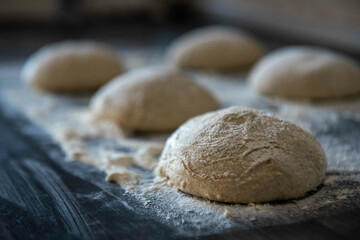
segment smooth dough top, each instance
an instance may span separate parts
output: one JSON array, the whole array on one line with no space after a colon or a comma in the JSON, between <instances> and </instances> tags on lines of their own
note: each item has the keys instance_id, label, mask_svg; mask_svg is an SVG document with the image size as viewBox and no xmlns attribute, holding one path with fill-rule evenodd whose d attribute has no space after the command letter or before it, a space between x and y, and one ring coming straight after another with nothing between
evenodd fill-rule
<instances>
[{"instance_id":1,"label":"smooth dough top","mask_svg":"<svg viewBox=\"0 0 360 240\"><path fill-rule=\"evenodd\" d=\"M98 91L92 99L90 104L92 112L95 118L112 120L118 123L125 129L143 131L165 131L174 129L191 117L210 111L216 110L219 106L217 100L204 88L193 81L187 76L173 69L165 67L151 67L143 69L137 69L123 75L113 80Z\"/></svg>"},{"instance_id":2,"label":"smooth dough top","mask_svg":"<svg viewBox=\"0 0 360 240\"><path fill-rule=\"evenodd\" d=\"M180 68L189 68L211 70L233 70L238 68L247 67L252 64L264 54L264 48L261 43L246 33L236 28L217 26L213 26L192 31L178 38L168 49L168 54L174 65Z\"/></svg>"},{"instance_id":3,"label":"smooth dough top","mask_svg":"<svg viewBox=\"0 0 360 240\"><path fill-rule=\"evenodd\" d=\"M323 149L314 136L292 123L278 119L262 112L251 110L241 110L236 107L226 109L204 114L189 120L176 130L167 141L156 172L162 177L165 177L170 184L187 193L216 201L238 203L262 202L287 199L303 196L307 192L314 189L321 183L327 167L327 161Z\"/></svg>"},{"instance_id":4,"label":"smooth dough top","mask_svg":"<svg viewBox=\"0 0 360 240\"><path fill-rule=\"evenodd\" d=\"M249 77L250 85L256 92L283 97L294 98L306 98L310 99L323 98L338 97L360 93L360 67L355 61L348 57L328 50L312 47L296 46L298 47L288 47L277 50L271 53L258 62L252 70Z\"/></svg>"},{"instance_id":5,"label":"smooth dough top","mask_svg":"<svg viewBox=\"0 0 360 240\"><path fill-rule=\"evenodd\" d=\"M21 75L22 79L34 87L42 90L59 92L86 91L93 90L99 87L124 71L124 67L112 48L106 45L91 41L63 41L65 42L56 43L45 46L32 55L27 61L24 66Z\"/></svg>"}]
</instances>

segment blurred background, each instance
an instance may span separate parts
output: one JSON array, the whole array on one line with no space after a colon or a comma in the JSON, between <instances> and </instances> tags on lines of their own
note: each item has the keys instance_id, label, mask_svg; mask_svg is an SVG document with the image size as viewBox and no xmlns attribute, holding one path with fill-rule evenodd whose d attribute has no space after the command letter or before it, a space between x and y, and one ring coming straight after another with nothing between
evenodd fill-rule
<instances>
[{"instance_id":1,"label":"blurred background","mask_svg":"<svg viewBox=\"0 0 360 240\"><path fill-rule=\"evenodd\" d=\"M164 48L176 37L191 29L212 24L227 24L242 27L261 39L271 49L290 44L309 44L323 46L344 52L356 58L360 58L360 0L307 0L297 1L275 0L270 1L260 0L144 0L10 0L0 0L0 60L8 60L29 55L44 44L67 39L91 39L103 41L124 47L132 47L139 46L151 48Z\"/></svg>"}]
</instances>

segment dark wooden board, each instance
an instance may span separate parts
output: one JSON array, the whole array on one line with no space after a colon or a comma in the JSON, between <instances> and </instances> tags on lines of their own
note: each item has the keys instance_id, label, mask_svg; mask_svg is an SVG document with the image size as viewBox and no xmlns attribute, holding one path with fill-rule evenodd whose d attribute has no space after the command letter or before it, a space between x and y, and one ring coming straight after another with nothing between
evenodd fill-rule
<instances>
[{"instance_id":1,"label":"dark wooden board","mask_svg":"<svg viewBox=\"0 0 360 240\"><path fill-rule=\"evenodd\" d=\"M116 189L119 194L115 195L107 190L71 174L62 167L65 163L59 164L59 160L65 158L59 147L40 129L17 113L10 110L5 114L4 107L0 107L0 233L0 239L166 239L172 237L173 231L158 223L149 216L143 216L136 214L136 204L128 205L120 187L102 180L104 184ZM51 150L53 156L48 155Z\"/></svg>"},{"instance_id":2,"label":"dark wooden board","mask_svg":"<svg viewBox=\"0 0 360 240\"><path fill-rule=\"evenodd\" d=\"M0 108L0 239L169 239L180 238L175 229L171 229L161 224L151 215L138 214L136 210L142 206L127 198L120 186L105 182L102 173L95 168L78 162L67 163L62 160L64 156L60 149L44 131L13 109L8 107L2 102ZM333 216L315 219L302 223L262 228L245 231L235 231L217 235L200 237L199 239L331 239L351 239L360 233L360 209L353 210ZM92 182L74 175L67 169L77 167L84 173L93 177Z\"/></svg>"}]
</instances>

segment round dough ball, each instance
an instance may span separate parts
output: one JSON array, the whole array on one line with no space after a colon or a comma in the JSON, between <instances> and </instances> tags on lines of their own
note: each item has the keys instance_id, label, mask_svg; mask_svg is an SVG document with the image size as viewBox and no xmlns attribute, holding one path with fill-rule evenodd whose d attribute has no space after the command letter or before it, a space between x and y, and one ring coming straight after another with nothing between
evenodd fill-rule
<instances>
[{"instance_id":1,"label":"round dough ball","mask_svg":"<svg viewBox=\"0 0 360 240\"><path fill-rule=\"evenodd\" d=\"M250 84L254 91L259 93L291 98L304 98L311 99L337 97L355 94L360 92L360 69L358 64L353 60L343 55L320 48L310 47L288 47L275 51L268 55L258 62L251 72L249 78Z\"/></svg>"},{"instance_id":2,"label":"round dough ball","mask_svg":"<svg viewBox=\"0 0 360 240\"><path fill-rule=\"evenodd\" d=\"M58 92L75 91L88 91L96 89L116 76L123 72L123 67L116 55L114 50L107 46L95 42L87 41L67 41L49 45L42 48L32 55L27 61L22 71L22 79L31 85L39 89Z\"/></svg>"},{"instance_id":3,"label":"round dough ball","mask_svg":"<svg viewBox=\"0 0 360 240\"><path fill-rule=\"evenodd\" d=\"M246 33L235 28L223 27L208 27L201 29L195 30L188 33L176 40L169 48L168 53L172 61L177 67L182 68L206 69L211 70L232 70L237 68L246 67L252 64L264 54L264 48L261 43Z\"/></svg>"},{"instance_id":4,"label":"round dough ball","mask_svg":"<svg viewBox=\"0 0 360 240\"><path fill-rule=\"evenodd\" d=\"M209 92L186 76L172 69L161 67L150 68L134 70L113 80L98 91L92 99L90 105L93 115L98 119L105 119L115 121L122 127L129 130L148 131L160 131L173 130L189 118L218 108L219 104Z\"/></svg>"},{"instance_id":5,"label":"round dough ball","mask_svg":"<svg viewBox=\"0 0 360 240\"><path fill-rule=\"evenodd\" d=\"M262 112L251 110L243 110L234 107L212 112L191 119L178 128L167 141L158 166L157 173L162 177L166 177L170 183L182 191L211 200L235 203L249 203L288 199L302 196L307 192L316 188L321 182L326 171L327 163L323 149L314 136L292 123L275 118Z\"/></svg>"}]
</instances>

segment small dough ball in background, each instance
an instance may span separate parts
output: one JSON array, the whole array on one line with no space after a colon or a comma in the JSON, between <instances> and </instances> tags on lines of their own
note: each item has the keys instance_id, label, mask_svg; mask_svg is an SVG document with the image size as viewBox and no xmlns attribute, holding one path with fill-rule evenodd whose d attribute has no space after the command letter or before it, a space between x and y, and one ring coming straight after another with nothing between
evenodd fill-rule
<instances>
[{"instance_id":1,"label":"small dough ball in background","mask_svg":"<svg viewBox=\"0 0 360 240\"><path fill-rule=\"evenodd\" d=\"M227 27L213 26L192 31L180 37L169 47L168 54L173 64L180 68L200 69L209 70L217 70L221 71L226 70L232 70L249 66L259 59L264 53L264 48L261 43L246 33L238 29Z\"/></svg>"},{"instance_id":2,"label":"small dough ball in background","mask_svg":"<svg viewBox=\"0 0 360 240\"><path fill-rule=\"evenodd\" d=\"M111 47L98 43L90 41L65 41L48 45L35 52L26 62L21 74L22 79L29 84L38 89L49 91L61 92L84 91L90 91L96 89L124 71L124 67Z\"/></svg>"},{"instance_id":3,"label":"small dough ball in background","mask_svg":"<svg viewBox=\"0 0 360 240\"><path fill-rule=\"evenodd\" d=\"M177 188L187 193L208 199L222 202L241 203L263 202L301 197L307 192L316 188L321 182L324 176L327 165L326 157L320 144L314 136L292 123L275 118L262 112L251 110L241 110L236 107L229 108L209 113L190 119L176 130L167 141L159 162L157 172L161 177L165 177Z\"/></svg>"},{"instance_id":4,"label":"small dough ball in background","mask_svg":"<svg viewBox=\"0 0 360 240\"><path fill-rule=\"evenodd\" d=\"M320 48L312 47L299 46L297 47L286 47L275 51L266 56L254 66L249 77L250 84L253 90L259 93L280 96L280 97L314 99L346 96L360 93L360 67L354 60L341 54Z\"/></svg>"},{"instance_id":5,"label":"small dough ball in background","mask_svg":"<svg viewBox=\"0 0 360 240\"><path fill-rule=\"evenodd\" d=\"M204 88L193 81L187 76L173 69L165 67L153 67L142 69L136 69L113 80L98 91L91 100L90 107L93 114L96 119L105 119L114 121L126 130L141 131L164 131L176 129L181 124L188 119L194 116L210 111L216 110L219 106L217 100Z\"/></svg>"}]
</instances>

